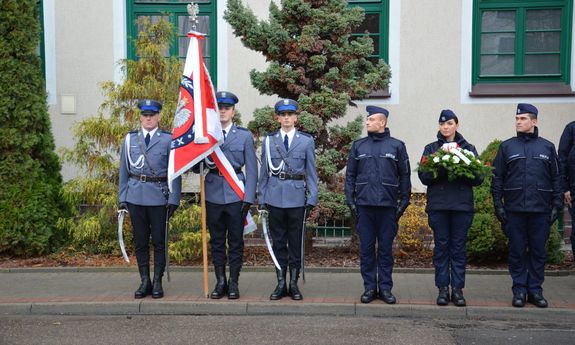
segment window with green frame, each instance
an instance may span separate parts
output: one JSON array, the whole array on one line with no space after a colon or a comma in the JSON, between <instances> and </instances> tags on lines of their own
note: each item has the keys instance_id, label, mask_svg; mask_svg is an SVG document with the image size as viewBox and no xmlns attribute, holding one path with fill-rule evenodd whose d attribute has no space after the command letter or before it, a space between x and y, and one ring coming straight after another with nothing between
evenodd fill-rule
<instances>
[{"instance_id":1,"label":"window with green frame","mask_svg":"<svg viewBox=\"0 0 575 345\"><path fill-rule=\"evenodd\" d=\"M349 5L353 7L358 6L363 8L365 12L365 17L364 21L359 27L355 29L353 36L357 36L362 35L368 32L369 36L373 39L374 51L370 58L374 63L381 59L388 62L389 12L389 0L348 0Z\"/></svg>"},{"instance_id":2,"label":"window with green frame","mask_svg":"<svg viewBox=\"0 0 575 345\"><path fill-rule=\"evenodd\" d=\"M473 25L473 84L538 83L542 86L556 84L570 84L570 71L572 24L572 0L474 0Z\"/></svg>"},{"instance_id":3,"label":"window with green frame","mask_svg":"<svg viewBox=\"0 0 575 345\"><path fill-rule=\"evenodd\" d=\"M170 48L165 52L165 56L176 56L183 61L185 59L189 42L187 34L191 29L187 7L191 0L127 0L127 6L128 58L133 59L137 58L133 41L138 36L139 28L137 22L140 17L148 16L153 22L163 18L168 19L176 30L176 34ZM216 4L217 0L195 0L194 3L198 4L199 8L198 21L196 31L206 34L205 39L200 41L205 65L209 71L213 82L217 81L217 65L216 60L217 48L216 39L217 35Z\"/></svg>"}]
</instances>

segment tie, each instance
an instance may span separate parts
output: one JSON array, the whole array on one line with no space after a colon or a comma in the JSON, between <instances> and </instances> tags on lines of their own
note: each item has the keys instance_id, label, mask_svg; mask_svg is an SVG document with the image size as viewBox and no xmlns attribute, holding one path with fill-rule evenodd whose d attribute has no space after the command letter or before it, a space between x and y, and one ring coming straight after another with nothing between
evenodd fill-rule
<instances>
[{"instance_id":1,"label":"tie","mask_svg":"<svg viewBox=\"0 0 575 345\"><path fill-rule=\"evenodd\" d=\"M287 133L284 137L284 146L287 152L289 149L289 143Z\"/></svg>"},{"instance_id":2,"label":"tie","mask_svg":"<svg viewBox=\"0 0 575 345\"><path fill-rule=\"evenodd\" d=\"M145 140L146 148L149 144L150 140L150 133L147 133L146 138L145 136Z\"/></svg>"},{"instance_id":3,"label":"tie","mask_svg":"<svg viewBox=\"0 0 575 345\"><path fill-rule=\"evenodd\" d=\"M226 130L222 130L223 135L224 139L225 142L226 139Z\"/></svg>"}]
</instances>

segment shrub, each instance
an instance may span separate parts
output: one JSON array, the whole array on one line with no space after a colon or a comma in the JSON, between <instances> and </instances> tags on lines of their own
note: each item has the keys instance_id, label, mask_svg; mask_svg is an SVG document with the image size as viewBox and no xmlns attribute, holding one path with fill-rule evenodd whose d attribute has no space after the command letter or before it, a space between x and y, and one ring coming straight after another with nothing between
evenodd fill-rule
<instances>
[{"instance_id":1,"label":"shrub","mask_svg":"<svg viewBox=\"0 0 575 345\"><path fill-rule=\"evenodd\" d=\"M425 211L426 201L426 194L412 194L411 199L411 204L400 219L398 233L396 239L396 244L401 251L408 252L419 252L423 250L428 250L430 246L432 237L432 231L428 224L428 217Z\"/></svg>"},{"instance_id":2,"label":"shrub","mask_svg":"<svg viewBox=\"0 0 575 345\"><path fill-rule=\"evenodd\" d=\"M559 264L563 261L565 256L561 249L562 248L563 240L558 230L557 222L555 222L551 228L550 235L546 245L547 259L547 263L552 264Z\"/></svg>"}]
</instances>

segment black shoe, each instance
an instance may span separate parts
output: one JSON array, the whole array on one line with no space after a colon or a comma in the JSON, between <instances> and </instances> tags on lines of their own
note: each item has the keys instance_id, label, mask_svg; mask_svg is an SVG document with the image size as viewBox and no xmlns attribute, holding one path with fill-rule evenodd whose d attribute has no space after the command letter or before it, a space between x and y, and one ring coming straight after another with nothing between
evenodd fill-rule
<instances>
[{"instance_id":1,"label":"black shoe","mask_svg":"<svg viewBox=\"0 0 575 345\"><path fill-rule=\"evenodd\" d=\"M164 297L164 292L162 286L162 279L165 267L163 267L159 265L155 265L154 268L154 275L152 285L153 283L152 294L152 298L156 299Z\"/></svg>"},{"instance_id":2,"label":"black shoe","mask_svg":"<svg viewBox=\"0 0 575 345\"><path fill-rule=\"evenodd\" d=\"M452 290L451 299L455 306L461 307L466 306L466 301L463 295L462 289L453 289L452 287Z\"/></svg>"},{"instance_id":3,"label":"black shoe","mask_svg":"<svg viewBox=\"0 0 575 345\"><path fill-rule=\"evenodd\" d=\"M275 289L270 296L270 300L278 300L286 296L287 296L287 289L286 280L287 272L287 268L282 268L281 271L276 268L277 281L277 285Z\"/></svg>"},{"instance_id":4,"label":"black shoe","mask_svg":"<svg viewBox=\"0 0 575 345\"><path fill-rule=\"evenodd\" d=\"M448 305L449 301L449 291L448 287L440 287L439 290L438 296L436 302L436 304L440 306L444 306Z\"/></svg>"},{"instance_id":5,"label":"black shoe","mask_svg":"<svg viewBox=\"0 0 575 345\"><path fill-rule=\"evenodd\" d=\"M391 290L380 290L379 297L382 300L386 303L389 304L394 304L396 303L396 299L395 297L391 292Z\"/></svg>"},{"instance_id":6,"label":"black shoe","mask_svg":"<svg viewBox=\"0 0 575 345\"><path fill-rule=\"evenodd\" d=\"M518 308L524 307L526 298L524 293L517 293L513 295L512 304L515 307L520 307Z\"/></svg>"},{"instance_id":7,"label":"black shoe","mask_svg":"<svg viewBox=\"0 0 575 345\"><path fill-rule=\"evenodd\" d=\"M548 304L547 300L543 297L542 293L529 293L528 296L528 302L540 308L547 308Z\"/></svg>"},{"instance_id":8,"label":"black shoe","mask_svg":"<svg viewBox=\"0 0 575 345\"><path fill-rule=\"evenodd\" d=\"M289 290L288 294L291 296L292 300L301 300L304 298L303 297L297 285L300 271L300 269L292 268L290 268L290 277Z\"/></svg>"},{"instance_id":9,"label":"black shoe","mask_svg":"<svg viewBox=\"0 0 575 345\"><path fill-rule=\"evenodd\" d=\"M214 290L210 293L210 298L215 299L220 299L224 296L225 296L228 291L228 286L226 281L225 266L215 266L214 269L217 281Z\"/></svg>"},{"instance_id":10,"label":"black shoe","mask_svg":"<svg viewBox=\"0 0 575 345\"><path fill-rule=\"evenodd\" d=\"M149 266L140 266L139 270L141 281L139 288L135 291L134 296L135 299L140 299L144 298L148 295L152 294L152 285L150 277L150 271Z\"/></svg>"},{"instance_id":11,"label":"black shoe","mask_svg":"<svg viewBox=\"0 0 575 345\"><path fill-rule=\"evenodd\" d=\"M375 290L366 290L361 296L361 302L364 303L369 303L373 301L377 296L377 291Z\"/></svg>"},{"instance_id":12,"label":"black shoe","mask_svg":"<svg viewBox=\"0 0 575 345\"><path fill-rule=\"evenodd\" d=\"M239 278L240 268L236 267L230 267L230 278L228 284L228 299L238 299L240 296L238 284Z\"/></svg>"}]
</instances>

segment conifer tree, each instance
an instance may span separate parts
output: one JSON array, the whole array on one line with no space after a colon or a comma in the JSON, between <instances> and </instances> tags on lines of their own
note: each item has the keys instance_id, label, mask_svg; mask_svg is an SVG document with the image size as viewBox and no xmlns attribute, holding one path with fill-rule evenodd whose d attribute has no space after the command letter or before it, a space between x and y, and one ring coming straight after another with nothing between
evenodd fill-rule
<instances>
[{"instance_id":1,"label":"conifer tree","mask_svg":"<svg viewBox=\"0 0 575 345\"><path fill-rule=\"evenodd\" d=\"M351 142L362 132L363 120L360 116L344 126L329 124L345 115L348 105L354 100L364 99L371 91L387 88L390 76L389 68L382 59L375 65L368 58L373 51L373 41L366 35L352 38L352 31L362 23L365 15L360 7L350 8L345 0L281 0L280 8L273 0L270 4L268 21L258 20L251 9L243 5L242 0L229 0L225 18L246 47L262 53L269 63L265 71L252 70L250 74L252 85L263 94L299 100L301 111L298 128L314 136L316 145L318 174L321 181L325 182L328 190L335 190L341 187L334 175L345 166ZM257 137L280 127L273 119L273 107L268 106L255 110L254 119L247 125Z\"/></svg>"},{"instance_id":2,"label":"conifer tree","mask_svg":"<svg viewBox=\"0 0 575 345\"><path fill-rule=\"evenodd\" d=\"M45 86L38 52L40 33L38 6L36 0L5 0L0 3L0 117L2 121L0 128L0 223L0 254L33 255L49 252L59 237L55 225L64 208L59 198L61 187L60 163L54 151L54 141L47 106Z\"/></svg>"},{"instance_id":3,"label":"conifer tree","mask_svg":"<svg viewBox=\"0 0 575 345\"><path fill-rule=\"evenodd\" d=\"M137 103L139 99L154 99L163 102L160 127L170 131L175 111L181 76L181 65L177 57L167 58L162 54L168 47L174 31L170 23L164 20L152 23L145 16L140 22L142 29L135 43L138 60L122 60L122 68L126 76L123 84L116 84L112 81L104 82L102 88L106 98L102 104L97 115L83 120L76 124L73 131L76 142L73 148L64 152L65 159L83 169L84 174L68 182L64 189L64 196L68 203L74 207L76 217L61 219L60 226L70 233L75 249L83 249L94 252L108 252L117 247L115 228L116 224L118 197L119 159L120 146L126 133L140 127ZM80 213L80 205L90 205ZM126 221L124 227L130 229L130 223Z\"/></svg>"}]
</instances>

